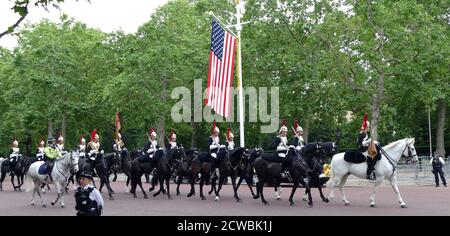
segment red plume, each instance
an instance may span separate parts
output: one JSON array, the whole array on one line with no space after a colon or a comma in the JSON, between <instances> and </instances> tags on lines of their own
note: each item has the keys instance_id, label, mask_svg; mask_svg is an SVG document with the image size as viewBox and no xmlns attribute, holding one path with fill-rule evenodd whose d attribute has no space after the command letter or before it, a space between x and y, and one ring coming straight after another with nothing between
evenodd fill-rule
<instances>
[{"instance_id":1,"label":"red plume","mask_svg":"<svg viewBox=\"0 0 450 236\"><path fill-rule=\"evenodd\" d=\"M80 137L80 143L81 145L81 140L84 138L82 134Z\"/></svg>"},{"instance_id":2,"label":"red plume","mask_svg":"<svg viewBox=\"0 0 450 236\"><path fill-rule=\"evenodd\" d=\"M227 139L230 140L230 129L228 126L227 135Z\"/></svg>"},{"instance_id":3,"label":"red plume","mask_svg":"<svg viewBox=\"0 0 450 236\"><path fill-rule=\"evenodd\" d=\"M95 135L97 134L97 130L95 129L94 129L91 134L91 141L94 140Z\"/></svg>"},{"instance_id":4,"label":"red plume","mask_svg":"<svg viewBox=\"0 0 450 236\"><path fill-rule=\"evenodd\" d=\"M284 119L282 119L281 125L284 126L286 126L286 120Z\"/></svg>"},{"instance_id":5,"label":"red plume","mask_svg":"<svg viewBox=\"0 0 450 236\"><path fill-rule=\"evenodd\" d=\"M363 122L361 128L361 130L363 130L367 128L368 115L366 112L364 115Z\"/></svg>"},{"instance_id":6,"label":"red plume","mask_svg":"<svg viewBox=\"0 0 450 236\"><path fill-rule=\"evenodd\" d=\"M215 130L216 126L216 122L215 118L213 122L213 126L211 132L211 133Z\"/></svg>"},{"instance_id":7,"label":"red plume","mask_svg":"<svg viewBox=\"0 0 450 236\"><path fill-rule=\"evenodd\" d=\"M294 126L293 127L295 131L297 130L298 126L298 121L296 118L294 121Z\"/></svg>"},{"instance_id":8,"label":"red plume","mask_svg":"<svg viewBox=\"0 0 450 236\"><path fill-rule=\"evenodd\" d=\"M149 129L149 135L151 138L151 134L154 132L154 128L150 128L152 129Z\"/></svg>"}]
</instances>

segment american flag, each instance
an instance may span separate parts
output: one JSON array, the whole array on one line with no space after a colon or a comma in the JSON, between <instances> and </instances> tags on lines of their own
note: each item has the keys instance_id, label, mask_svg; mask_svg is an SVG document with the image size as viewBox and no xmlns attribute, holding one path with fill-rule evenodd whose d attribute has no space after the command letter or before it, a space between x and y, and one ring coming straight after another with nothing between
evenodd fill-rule
<instances>
[{"instance_id":1,"label":"american flag","mask_svg":"<svg viewBox=\"0 0 450 236\"><path fill-rule=\"evenodd\" d=\"M217 114L227 118L230 112L232 85L234 74L234 58L235 54L236 38L228 32L223 29L214 18L212 22L211 44L209 65L206 97L204 103L212 108Z\"/></svg>"}]
</instances>

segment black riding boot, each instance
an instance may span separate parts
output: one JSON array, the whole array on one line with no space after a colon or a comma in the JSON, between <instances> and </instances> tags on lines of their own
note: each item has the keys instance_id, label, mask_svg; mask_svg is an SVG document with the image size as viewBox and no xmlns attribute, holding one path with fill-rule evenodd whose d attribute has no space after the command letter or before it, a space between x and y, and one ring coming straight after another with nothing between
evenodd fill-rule
<instances>
[{"instance_id":1,"label":"black riding boot","mask_svg":"<svg viewBox=\"0 0 450 236\"><path fill-rule=\"evenodd\" d=\"M375 164L376 160L373 160L373 159L369 157L367 160L367 164L368 166L366 175L366 179L373 180L375 180L376 179L374 169Z\"/></svg>"}]
</instances>

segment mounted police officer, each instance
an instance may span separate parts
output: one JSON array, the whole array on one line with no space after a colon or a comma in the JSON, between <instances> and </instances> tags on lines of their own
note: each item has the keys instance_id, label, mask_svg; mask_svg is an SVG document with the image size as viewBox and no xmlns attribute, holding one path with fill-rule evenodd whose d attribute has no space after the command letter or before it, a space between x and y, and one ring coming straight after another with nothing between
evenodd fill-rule
<instances>
[{"instance_id":1,"label":"mounted police officer","mask_svg":"<svg viewBox=\"0 0 450 236\"><path fill-rule=\"evenodd\" d=\"M90 163L91 169L91 173L93 173L95 164L100 162L103 157L104 151L99 139L99 136L96 129L95 128L91 134L91 141L88 143L87 148L87 152L89 156L88 162Z\"/></svg>"},{"instance_id":2,"label":"mounted police officer","mask_svg":"<svg viewBox=\"0 0 450 236\"><path fill-rule=\"evenodd\" d=\"M234 140L234 135L231 131L230 128L228 128L226 138L227 138L226 140L226 144L225 144L228 150L233 150L235 148L235 144L233 140Z\"/></svg>"},{"instance_id":3,"label":"mounted police officer","mask_svg":"<svg viewBox=\"0 0 450 236\"><path fill-rule=\"evenodd\" d=\"M177 143L177 139L176 135L174 131L174 129L172 129L170 134L169 137L169 141L166 145L166 150L168 151L176 147L180 147L181 146Z\"/></svg>"},{"instance_id":4,"label":"mounted police officer","mask_svg":"<svg viewBox=\"0 0 450 236\"><path fill-rule=\"evenodd\" d=\"M295 120L294 123L294 137L291 141L291 145L295 146L296 148L296 149L300 151L304 146L305 145L303 135L303 131L302 127L298 125L298 120Z\"/></svg>"},{"instance_id":5,"label":"mounted police officer","mask_svg":"<svg viewBox=\"0 0 450 236\"><path fill-rule=\"evenodd\" d=\"M41 138L38 145L36 153L36 157L35 161L42 161L44 158L44 153L45 143L43 139Z\"/></svg>"},{"instance_id":6,"label":"mounted police officer","mask_svg":"<svg viewBox=\"0 0 450 236\"><path fill-rule=\"evenodd\" d=\"M20 161L21 156L20 151L18 140L15 138L14 138L12 143L10 152L9 157L9 165L11 176L12 174L17 162Z\"/></svg>"},{"instance_id":7,"label":"mounted police officer","mask_svg":"<svg viewBox=\"0 0 450 236\"><path fill-rule=\"evenodd\" d=\"M276 149L276 155L281 161L282 165L281 172L281 176L282 178L286 178L287 170L286 171L287 166L286 157L287 151L289 147L288 145L287 134L288 130L286 126L286 122L284 118L282 121L282 125L279 131L279 135L275 138L273 148Z\"/></svg>"},{"instance_id":8,"label":"mounted police officer","mask_svg":"<svg viewBox=\"0 0 450 236\"><path fill-rule=\"evenodd\" d=\"M86 148L86 139L82 136L81 135L80 140L78 147L80 155L79 157L81 158L85 158L87 157Z\"/></svg>"},{"instance_id":9,"label":"mounted police officer","mask_svg":"<svg viewBox=\"0 0 450 236\"><path fill-rule=\"evenodd\" d=\"M157 142L156 137L157 139L157 135L153 128L151 128L151 130L149 132L149 140L145 143L144 147L144 151L147 157L147 160L152 160L153 156L158 149L160 149L160 147Z\"/></svg>"},{"instance_id":10,"label":"mounted police officer","mask_svg":"<svg viewBox=\"0 0 450 236\"><path fill-rule=\"evenodd\" d=\"M83 172L78 176L80 185L75 191L74 195L76 202L75 210L77 211L76 216L101 216L104 206L104 202L102 197L100 193L92 184L93 177L90 173Z\"/></svg>"},{"instance_id":11,"label":"mounted police officer","mask_svg":"<svg viewBox=\"0 0 450 236\"><path fill-rule=\"evenodd\" d=\"M377 148L376 146L377 151L376 156L373 157L369 155L368 150L372 140L369 135L368 132L370 126L370 122L368 120L368 116L366 112L364 115L363 122L361 127L359 136L358 140L359 150L365 157L366 155L366 161L368 166L366 176L366 178L370 180L374 180L376 179L375 174L375 167L376 161L381 159L380 148L378 143L376 143Z\"/></svg>"},{"instance_id":12,"label":"mounted police officer","mask_svg":"<svg viewBox=\"0 0 450 236\"><path fill-rule=\"evenodd\" d=\"M53 137L49 137L47 141L47 145L44 149L44 153L45 169L45 174L49 175L50 179L52 180L51 174L54 163L54 160L55 162L56 158L61 157L61 151L56 147L55 140Z\"/></svg>"},{"instance_id":13,"label":"mounted police officer","mask_svg":"<svg viewBox=\"0 0 450 236\"><path fill-rule=\"evenodd\" d=\"M435 151L434 156L430 159L430 163L428 164L432 165L433 168L432 173L433 173L435 177L435 181L436 187L439 187L439 176L437 175L440 175L441 180L445 188L447 185L443 170L443 166L445 165L445 161L443 159L438 153L439 152Z\"/></svg>"}]
</instances>

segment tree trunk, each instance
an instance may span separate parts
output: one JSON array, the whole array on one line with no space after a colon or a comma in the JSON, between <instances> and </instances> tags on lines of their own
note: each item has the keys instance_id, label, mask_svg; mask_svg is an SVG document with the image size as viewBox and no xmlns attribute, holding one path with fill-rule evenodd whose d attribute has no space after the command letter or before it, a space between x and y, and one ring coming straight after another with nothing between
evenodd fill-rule
<instances>
[{"instance_id":1,"label":"tree trunk","mask_svg":"<svg viewBox=\"0 0 450 236\"><path fill-rule=\"evenodd\" d=\"M308 116L304 121L304 122L303 131L304 129L303 135L305 145L306 144L308 143L309 131L309 126L310 120Z\"/></svg>"},{"instance_id":2,"label":"tree trunk","mask_svg":"<svg viewBox=\"0 0 450 236\"><path fill-rule=\"evenodd\" d=\"M438 118L437 122L436 141L436 149L437 153L443 157L445 156L445 146L444 142L445 126L445 119L447 104L445 101L439 99L438 104Z\"/></svg>"},{"instance_id":3,"label":"tree trunk","mask_svg":"<svg viewBox=\"0 0 450 236\"><path fill-rule=\"evenodd\" d=\"M64 138L64 142L68 141L66 139L66 133L67 121L66 116L67 115L63 114L62 117L61 129L62 135Z\"/></svg>"},{"instance_id":4,"label":"tree trunk","mask_svg":"<svg viewBox=\"0 0 450 236\"><path fill-rule=\"evenodd\" d=\"M372 111L372 118L370 130L371 130L371 136L372 140L377 141L378 141L378 134L377 130L380 119L380 108L381 104L384 94L384 81L385 75L383 70L382 69L379 73L379 77L377 87L377 93L373 96Z\"/></svg>"},{"instance_id":5,"label":"tree trunk","mask_svg":"<svg viewBox=\"0 0 450 236\"><path fill-rule=\"evenodd\" d=\"M32 144L32 139L30 134L27 134L26 143L26 150L25 152L26 156L31 156Z\"/></svg>"},{"instance_id":6,"label":"tree trunk","mask_svg":"<svg viewBox=\"0 0 450 236\"><path fill-rule=\"evenodd\" d=\"M163 117L161 117L157 125L157 131L159 131L159 134L157 140L161 147L165 147L165 140L166 142L165 133L165 118Z\"/></svg>"},{"instance_id":7,"label":"tree trunk","mask_svg":"<svg viewBox=\"0 0 450 236\"><path fill-rule=\"evenodd\" d=\"M192 120L191 123L192 132L191 137L191 148L197 147L197 141L196 136L197 132L196 131L198 128L198 124L196 123Z\"/></svg>"},{"instance_id":8,"label":"tree trunk","mask_svg":"<svg viewBox=\"0 0 450 236\"><path fill-rule=\"evenodd\" d=\"M53 135L53 124L52 120L49 119L48 122L48 137L52 137Z\"/></svg>"}]
</instances>

